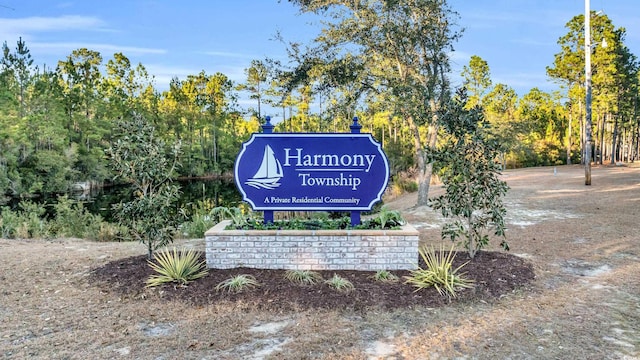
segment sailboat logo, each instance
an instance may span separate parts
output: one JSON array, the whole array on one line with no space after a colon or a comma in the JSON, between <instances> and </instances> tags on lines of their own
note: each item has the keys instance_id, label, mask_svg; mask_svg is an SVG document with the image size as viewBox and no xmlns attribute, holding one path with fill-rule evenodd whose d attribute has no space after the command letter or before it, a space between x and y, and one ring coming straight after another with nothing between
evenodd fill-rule
<instances>
[{"instance_id":1,"label":"sailboat logo","mask_svg":"<svg viewBox=\"0 0 640 360\"><path fill-rule=\"evenodd\" d=\"M261 164L254 176L244 183L257 189L274 189L280 186L279 182L283 175L282 166L278 159L276 159L274 152L269 145L265 145L264 151Z\"/></svg>"}]
</instances>

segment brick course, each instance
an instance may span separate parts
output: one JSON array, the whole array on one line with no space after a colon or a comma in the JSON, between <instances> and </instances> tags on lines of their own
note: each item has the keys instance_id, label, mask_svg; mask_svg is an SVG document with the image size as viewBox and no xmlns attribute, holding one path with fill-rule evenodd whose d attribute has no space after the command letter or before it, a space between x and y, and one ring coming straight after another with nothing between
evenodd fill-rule
<instances>
[{"instance_id":1,"label":"brick course","mask_svg":"<svg viewBox=\"0 0 640 360\"><path fill-rule=\"evenodd\" d=\"M216 225L205 233L206 245L206 261L209 268L225 269L239 267L272 269L313 270L364 270L368 271L387 270L402 270L415 269L418 259L418 231L408 224L397 230L308 230L223 230L231 222L227 220Z\"/></svg>"}]
</instances>

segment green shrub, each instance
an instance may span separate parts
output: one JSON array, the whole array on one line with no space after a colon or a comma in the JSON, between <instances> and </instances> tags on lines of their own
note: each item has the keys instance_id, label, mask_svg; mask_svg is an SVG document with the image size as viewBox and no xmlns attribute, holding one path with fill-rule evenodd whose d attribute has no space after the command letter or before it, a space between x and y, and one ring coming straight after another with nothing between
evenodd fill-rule
<instances>
[{"instance_id":1,"label":"green shrub","mask_svg":"<svg viewBox=\"0 0 640 360\"><path fill-rule=\"evenodd\" d=\"M179 252L175 248L171 251L167 251L157 252L154 256L155 261L148 261L149 265L157 274L151 275L146 282L148 287L157 286L166 283L177 283L184 286L190 282L206 275L208 271L204 262L199 260L199 253L193 250L183 250Z\"/></svg>"},{"instance_id":2,"label":"green shrub","mask_svg":"<svg viewBox=\"0 0 640 360\"><path fill-rule=\"evenodd\" d=\"M219 283L215 288L216 291L225 290L236 293L259 286L258 281L252 276L250 275L240 274Z\"/></svg>"},{"instance_id":3,"label":"green shrub","mask_svg":"<svg viewBox=\"0 0 640 360\"><path fill-rule=\"evenodd\" d=\"M181 225L181 231L182 235L188 238L203 238L205 232L215 225L218 221L217 216L212 215L212 209L209 208L210 205L200 200L191 210L189 216L190 220Z\"/></svg>"},{"instance_id":4,"label":"green shrub","mask_svg":"<svg viewBox=\"0 0 640 360\"><path fill-rule=\"evenodd\" d=\"M146 246L149 261L153 258L153 252L173 242L182 215L177 204L180 192L179 187L174 183L181 153L180 143L170 144L165 143L153 124L139 115L134 116L115 123L109 149L105 150L112 170L115 175L112 180L130 184L134 195L127 203L123 201L112 206L117 222L128 229L128 237L138 240Z\"/></svg>"},{"instance_id":5,"label":"green shrub","mask_svg":"<svg viewBox=\"0 0 640 360\"><path fill-rule=\"evenodd\" d=\"M331 278L325 281L325 285L326 284L330 287L340 292L349 292L355 289L354 285L347 279L344 278L336 274Z\"/></svg>"},{"instance_id":6,"label":"green shrub","mask_svg":"<svg viewBox=\"0 0 640 360\"><path fill-rule=\"evenodd\" d=\"M10 207L2 207L0 214L0 237L5 238L14 238L20 223L20 219L19 215L15 212L11 211Z\"/></svg>"},{"instance_id":7,"label":"green shrub","mask_svg":"<svg viewBox=\"0 0 640 360\"><path fill-rule=\"evenodd\" d=\"M44 207L29 200L25 200L20 202L18 206L19 208L17 212L17 222L15 228L15 237L22 238L47 238L49 235L49 227L44 215L46 211Z\"/></svg>"},{"instance_id":8,"label":"green shrub","mask_svg":"<svg viewBox=\"0 0 640 360\"><path fill-rule=\"evenodd\" d=\"M119 241L124 239L124 235L127 233L127 229L117 224L113 224L108 222L101 221L97 223L97 227L92 227L89 229L88 238L98 241L103 242Z\"/></svg>"},{"instance_id":9,"label":"green shrub","mask_svg":"<svg viewBox=\"0 0 640 360\"><path fill-rule=\"evenodd\" d=\"M297 284L304 285L312 285L317 283L322 280L322 276L318 273L313 271L307 270L287 270L284 275L285 279Z\"/></svg>"},{"instance_id":10,"label":"green shrub","mask_svg":"<svg viewBox=\"0 0 640 360\"><path fill-rule=\"evenodd\" d=\"M447 295L450 297L456 297L457 293L460 289L473 287L473 281L465 278L463 273L459 273L460 269L465 266L467 262L452 270L454 256L453 247L447 252L441 247L440 251L436 252L433 248L420 248L419 253L425 263L425 269L420 268L410 271L411 275L405 277L405 282L416 287L416 291L431 287L433 287L442 295Z\"/></svg>"},{"instance_id":11,"label":"green shrub","mask_svg":"<svg viewBox=\"0 0 640 360\"><path fill-rule=\"evenodd\" d=\"M418 191L418 184L409 174L405 173L401 173L394 176L393 175L391 188L392 190L392 194L397 196L407 192L412 193Z\"/></svg>"}]
</instances>

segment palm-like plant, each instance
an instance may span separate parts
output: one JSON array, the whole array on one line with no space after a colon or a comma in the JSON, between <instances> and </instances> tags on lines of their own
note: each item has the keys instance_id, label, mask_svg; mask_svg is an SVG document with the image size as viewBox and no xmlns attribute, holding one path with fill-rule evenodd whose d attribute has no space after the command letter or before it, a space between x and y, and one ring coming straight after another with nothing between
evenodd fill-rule
<instances>
[{"instance_id":1,"label":"palm-like plant","mask_svg":"<svg viewBox=\"0 0 640 360\"><path fill-rule=\"evenodd\" d=\"M154 261L147 261L156 274L150 276L146 283L148 288L166 283L177 283L184 286L190 282L206 275L208 272L204 261L199 261L199 253L191 249L179 251L174 248L172 251L165 251L159 252L154 255Z\"/></svg>"},{"instance_id":2,"label":"palm-like plant","mask_svg":"<svg viewBox=\"0 0 640 360\"><path fill-rule=\"evenodd\" d=\"M411 270L411 275L405 277L405 282L414 286L417 291L430 287L434 287L441 295L447 295L450 297L456 297L458 291L464 288L469 288L473 287L473 281L465 278L465 273L459 273L460 269L465 266L467 262L454 269L453 262L455 255L453 251L453 246L447 253L442 246L438 252L432 248L423 248L418 251L425 263L425 269L419 268L415 270Z\"/></svg>"}]
</instances>

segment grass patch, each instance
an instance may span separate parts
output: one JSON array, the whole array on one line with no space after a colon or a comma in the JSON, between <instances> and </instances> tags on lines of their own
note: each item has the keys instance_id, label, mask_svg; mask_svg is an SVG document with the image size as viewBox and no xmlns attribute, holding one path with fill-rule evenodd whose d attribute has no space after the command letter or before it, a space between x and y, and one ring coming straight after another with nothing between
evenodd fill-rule
<instances>
[{"instance_id":1,"label":"grass patch","mask_svg":"<svg viewBox=\"0 0 640 360\"><path fill-rule=\"evenodd\" d=\"M387 270L378 270L372 277L375 281L386 282L396 282L400 279L395 275Z\"/></svg>"},{"instance_id":2,"label":"grass patch","mask_svg":"<svg viewBox=\"0 0 640 360\"><path fill-rule=\"evenodd\" d=\"M355 289L354 285L347 279L344 278L336 274L334 274L334 276L324 282L326 284L330 287L340 292L349 292Z\"/></svg>"},{"instance_id":3,"label":"grass patch","mask_svg":"<svg viewBox=\"0 0 640 360\"><path fill-rule=\"evenodd\" d=\"M225 290L229 292L233 292L237 293L245 290L252 289L260 285L256 278L250 275L241 274L232 277L219 283L215 288L216 292L217 291Z\"/></svg>"},{"instance_id":4,"label":"grass patch","mask_svg":"<svg viewBox=\"0 0 640 360\"><path fill-rule=\"evenodd\" d=\"M322 281L322 277L319 273L309 270L287 270L284 275L285 279L294 283L301 285L313 285L321 281Z\"/></svg>"}]
</instances>

